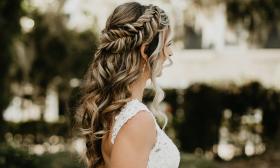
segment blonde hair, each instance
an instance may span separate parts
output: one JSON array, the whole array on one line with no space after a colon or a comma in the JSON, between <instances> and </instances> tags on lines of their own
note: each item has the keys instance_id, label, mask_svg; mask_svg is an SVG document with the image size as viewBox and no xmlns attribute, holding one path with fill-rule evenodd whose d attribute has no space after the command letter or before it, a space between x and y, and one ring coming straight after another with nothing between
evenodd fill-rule
<instances>
[{"instance_id":1,"label":"blonde hair","mask_svg":"<svg viewBox=\"0 0 280 168\"><path fill-rule=\"evenodd\" d=\"M100 44L94 56L93 60L86 73L80 87L81 96L75 116L75 120L80 132L86 143L85 159L88 168L95 168L104 164L104 160L102 156L101 147L102 138L110 131L114 118L120 111L123 106L130 100L131 94L129 90L129 85L135 81L140 77L142 72L141 67L142 58L140 52L140 46L144 43L152 43L157 34L159 39L154 50L148 58L147 66L149 69L151 81L155 95L151 107L152 113L159 113L165 117L165 127L168 121L166 114L159 112L159 104L164 98L165 94L156 81L156 76L162 69L162 63L158 61L161 51L165 56L164 49L164 45L161 39L163 38L163 32L167 27L168 33L170 30L169 21L167 16L164 11L157 6L151 4L146 6L135 2L129 2L117 6L111 15L107 19L105 28L101 31ZM172 60L168 57L169 60L172 65Z\"/></svg>"}]
</instances>

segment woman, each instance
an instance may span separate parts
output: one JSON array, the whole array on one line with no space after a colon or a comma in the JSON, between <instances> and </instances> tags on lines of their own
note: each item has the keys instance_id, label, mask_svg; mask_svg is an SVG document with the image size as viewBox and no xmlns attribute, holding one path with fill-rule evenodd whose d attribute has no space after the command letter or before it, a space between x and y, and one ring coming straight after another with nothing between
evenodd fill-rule
<instances>
[{"instance_id":1,"label":"woman","mask_svg":"<svg viewBox=\"0 0 280 168\"><path fill-rule=\"evenodd\" d=\"M136 2L130 2L119 5L107 19L106 26L101 35L101 43L96 52L92 62L82 82L81 89L82 96L76 114L76 120L83 136L86 142L85 160L88 168L96 168L98 167L107 168L176 168L179 166L180 154L178 149L172 141L158 125L154 114L158 113L165 117L165 127L168 119L164 113L159 113L158 104L164 99L164 93L160 87L156 84L156 77L160 76L165 61L168 60L172 62L169 57L173 54L170 47L172 42L170 32L170 27L168 18L164 11L157 6L151 5L142 5ZM152 104L151 111L142 101L143 92L148 79L150 79L155 92L155 96Z\"/></svg>"}]
</instances>

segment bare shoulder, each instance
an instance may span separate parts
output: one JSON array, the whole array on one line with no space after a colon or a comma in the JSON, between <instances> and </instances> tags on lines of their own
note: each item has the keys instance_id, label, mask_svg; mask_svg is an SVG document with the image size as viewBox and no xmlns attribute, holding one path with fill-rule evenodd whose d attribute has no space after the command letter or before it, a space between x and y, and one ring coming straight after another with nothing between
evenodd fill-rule
<instances>
[{"instance_id":1,"label":"bare shoulder","mask_svg":"<svg viewBox=\"0 0 280 168\"><path fill-rule=\"evenodd\" d=\"M131 167L131 165L137 165L140 167L145 167L147 164L148 157L151 150L156 141L156 128L152 114L148 111L144 110L140 110L123 125L117 135L112 149L111 158L111 165L117 168L122 167L122 168Z\"/></svg>"},{"instance_id":2,"label":"bare shoulder","mask_svg":"<svg viewBox=\"0 0 280 168\"><path fill-rule=\"evenodd\" d=\"M149 111L144 110L140 110L123 125L119 132L117 136L116 141L119 139L130 141L132 143L149 143L145 145L152 145L155 140L156 135L155 124L152 116ZM146 144L141 144L144 145Z\"/></svg>"}]
</instances>

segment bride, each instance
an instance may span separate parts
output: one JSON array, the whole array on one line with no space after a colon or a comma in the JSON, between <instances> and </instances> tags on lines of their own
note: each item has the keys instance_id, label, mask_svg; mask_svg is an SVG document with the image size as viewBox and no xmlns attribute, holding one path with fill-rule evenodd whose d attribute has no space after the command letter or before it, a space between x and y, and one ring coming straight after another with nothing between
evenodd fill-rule
<instances>
[{"instance_id":1,"label":"bride","mask_svg":"<svg viewBox=\"0 0 280 168\"><path fill-rule=\"evenodd\" d=\"M136 2L129 2L117 6L107 20L106 25L101 34L100 43L81 85L81 90L82 96L79 101L79 105L75 114L75 120L80 132L86 143L86 151L83 157L88 168L179 168L180 154L178 149L172 141L158 124L155 115L157 113L164 115L164 113L159 113L158 106L164 97L164 92L158 85L156 81L156 77L160 76L166 60L171 61L172 52L171 48L172 40L170 35L171 31L169 20L165 12L157 6L153 5L143 5ZM151 110L142 102L143 94L148 79L150 79L155 92L155 96L152 105ZM167 123L167 118L165 115L165 123L164 128Z\"/></svg>"}]
</instances>

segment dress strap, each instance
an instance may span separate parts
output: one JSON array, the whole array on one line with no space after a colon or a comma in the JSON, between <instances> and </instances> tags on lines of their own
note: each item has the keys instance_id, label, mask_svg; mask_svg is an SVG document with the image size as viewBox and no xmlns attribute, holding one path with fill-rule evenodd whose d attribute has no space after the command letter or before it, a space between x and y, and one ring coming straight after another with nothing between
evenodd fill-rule
<instances>
[{"instance_id":1,"label":"dress strap","mask_svg":"<svg viewBox=\"0 0 280 168\"><path fill-rule=\"evenodd\" d=\"M145 110L149 112L152 116L155 122L157 122L156 121L152 113L147 107L146 105L141 102L137 99L133 99L130 101L126 103L128 104L125 105L117 116L115 116L115 121L113 126L111 142L114 144L115 139L118 133L121 128L128 120L134 116L140 111Z\"/></svg>"}]
</instances>

